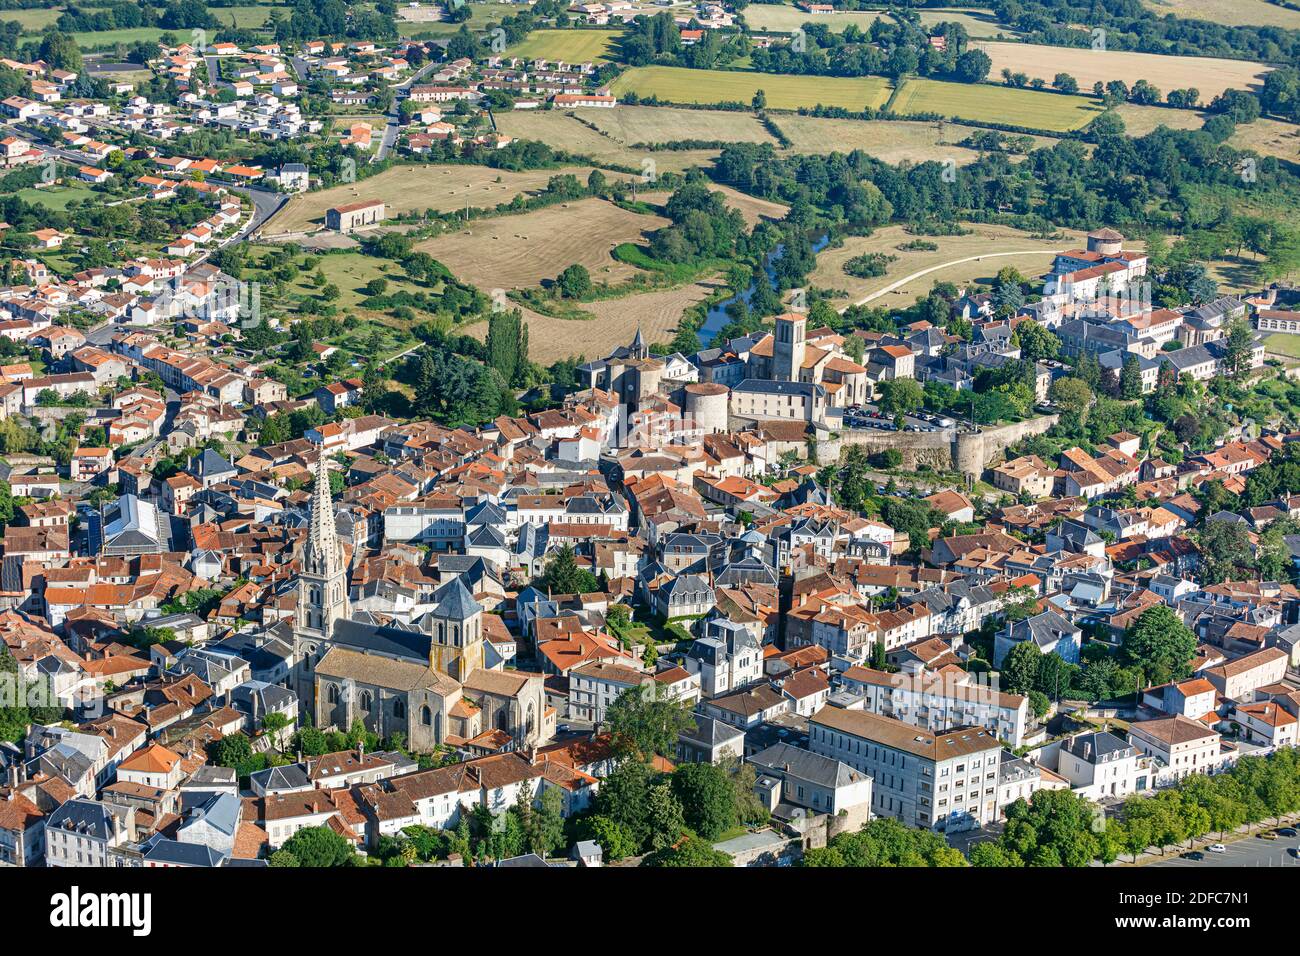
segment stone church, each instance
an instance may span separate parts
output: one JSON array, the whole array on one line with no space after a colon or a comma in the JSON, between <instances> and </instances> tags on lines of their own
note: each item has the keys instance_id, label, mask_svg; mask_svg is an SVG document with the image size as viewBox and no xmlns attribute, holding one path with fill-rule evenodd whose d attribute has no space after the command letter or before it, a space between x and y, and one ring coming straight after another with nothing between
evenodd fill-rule
<instances>
[{"instance_id":1,"label":"stone church","mask_svg":"<svg viewBox=\"0 0 1300 956\"><path fill-rule=\"evenodd\" d=\"M429 751L436 745L480 745L490 749L519 749L544 743L553 735L555 714L546 710L543 674L487 670L484 665L483 609L458 577L433 592L434 609L410 622L382 622L368 613L351 613L346 559L336 529L328 476L328 458L322 453L317 465L293 628L295 664L291 682L305 714L320 728L346 729L359 717L367 729L384 737L400 731L413 751Z\"/></svg>"}]
</instances>

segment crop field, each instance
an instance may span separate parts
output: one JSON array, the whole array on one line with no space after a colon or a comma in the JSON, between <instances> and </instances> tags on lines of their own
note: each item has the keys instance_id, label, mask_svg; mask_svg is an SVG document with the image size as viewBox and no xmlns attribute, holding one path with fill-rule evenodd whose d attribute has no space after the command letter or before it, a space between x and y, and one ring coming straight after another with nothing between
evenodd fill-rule
<instances>
[{"instance_id":1,"label":"crop field","mask_svg":"<svg viewBox=\"0 0 1300 956\"><path fill-rule=\"evenodd\" d=\"M1161 126L1173 129L1199 129L1203 124L1207 114L1198 111L1125 103L1116 108L1118 114L1125 124L1126 132L1131 136L1142 136Z\"/></svg>"},{"instance_id":2,"label":"crop field","mask_svg":"<svg viewBox=\"0 0 1300 956\"><path fill-rule=\"evenodd\" d=\"M631 148L615 138L593 130L572 116L560 111L513 111L495 114L498 130L509 136L540 141L558 149L590 158L596 162L640 168L646 158L652 158L657 170L679 172L694 166L706 165L718 154L718 150L665 150L651 151ZM621 112L621 108L609 112Z\"/></svg>"},{"instance_id":3,"label":"crop field","mask_svg":"<svg viewBox=\"0 0 1300 956\"><path fill-rule=\"evenodd\" d=\"M930 28L941 22L955 22L965 27L969 36L976 39L1000 36L1015 36L1018 32L998 23L996 18L988 10L960 9L917 9L920 20L925 27Z\"/></svg>"},{"instance_id":4,"label":"crop field","mask_svg":"<svg viewBox=\"0 0 1300 956\"><path fill-rule=\"evenodd\" d=\"M890 108L897 114L931 113L978 122L1000 123L1048 131L1070 131L1084 126L1100 115L1101 109L1091 98L981 84L972 84L908 78Z\"/></svg>"},{"instance_id":5,"label":"crop field","mask_svg":"<svg viewBox=\"0 0 1300 956\"><path fill-rule=\"evenodd\" d=\"M55 23L64 10L61 6L47 9L0 10L0 21L15 21L21 24L25 34L39 34L45 27Z\"/></svg>"},{"instance_id":6,"label":"crop field","mask_svg":"<svg viewBox=\"0 0 1300 956\"><path fill-rule=\"evenodd\" d=\"M941 161L952 158L961 166L978 158L978 151L957 144L979 130L975 128L953 123L847 120L794 115L775 118L777 125L792 143L791 150L801 153L849 152L858 149L888 163ZM1049 137L1033 137L1037 146L1052 145L1056 140Z\"/></svg>"},{"instance_id":7,"label":"crop field","mask_svg":"<svg viewBox=\"0 0 1300 956\"><path fill-rule=\"evenodd\" d=\"M993 61L989 78L996 79L1004 68L1051 82L1058 72L1068 73L1078 81L1081 89L1091 89L1094 83L1121 80L1131 85L1138 79L1144 79L1165 93L1173 89L1194 87L1200 92L1202 101L1207 103L1226 89L1246 89L1259 84L1269 67L1257 62L1207 57L1175 56L1130 51L1099 51L1090 49L1003 42L979 42L974 45L985 51Z\"/></svg>"},{"instance_id":8,"label":"crop field","mask_svg":"<svg viewBox=\"0 0 1300 956\"><path fill-rule=\"evenodd\" d=\"M1261 118L1247 125L1237 127L1236 131L1228 143L1235 148L1252 150L1262 155L1271 156L1294 163L1300 162L1300 126L1266 118Z\"/></svg>"},{"instance_id":9,"label":"crop field","mask_svg":"<svg viewBox=\"0 0 1300 956\"><path fill-rule=\"evenodd\" d=\"M913 236L901 226L892 225L879 229L869 237L848 237L840 247L826 249L817 255L817 265L809 281L815 287L842 292L832 302L837 307L846 306L916 273L929 269L935 270L910 280L893 291L880 296L867 304L878 307L896 308L908 305L917 297L925 295L935 282L946 281L964 285L974 282L990 282L1001 268L1012 265L1029 277L1043 273L1050 267L1054 254L1080 242L1078 234L1064 232L1065 238L1046 240L1032 238L1025 232L1004 226L984 224L966 224L973 232L960 236ZM843 264L854 256L877 252L895 256L884 276L862 279L850 276L843 271ZM932 242L938 246L937 250L903 251L897 247L916 239ZM1012 252L1018 254L992 257L989 252Z\"/></svg>"},{"instance_id":10,"label":"crop field","mask_svg":"<svg viewBox=\"0 0 1300 956\"><path fill-rule=\"evenodd\" d=\"M1285 8L1264 0L1145 0L1145 5L1159 16L1173 14L1184 19L1198 19L1231 26L1250 25L1269 25L1300 30L1300 11Z\"/></svg>"},{"instance_id":11,"label":"crop field","mask_svg":"<svg viewBox=\"0 0 1300 956\"><path fill-rule=\"evenodd\" d=\"M627 279L637 271L635 267L614 260L609 253L618 243L642 241L645 233L665 226L669 220L626 210L603 200L593 198L553 206L532 212L471 222L467 228L420 242L416 247L447 265L457 277L469 281L485 291L534 287L544 279L552 279L571 264L580 263L588 269L594 282L614 283Z\"/></svg>"},{"instance_id":12,"label":"crop field","mask_svg":"<svg viewBox=\"0 0 1300 956\"><path fill-rule=\"evenodd\" d=\"M615 47L618 34L607 30L561 30L537 30L532 32L520 43L506 51L506 56L515 56L530 60L535 59L560 60L571 63L594 62L605 62Z\"/></svg>"},{"instance_id":13,"label":"crop field","mask_svg":"<svg viewBox=\"0 0 1300 956\"><path fill-rule=\"evenodd\" d=\"M852 24L865 31L869 29L874 21L883 17L890 19L881 11L839 11L829 14L812 15L792 5L768 3L754 3L745 8L743 14L750 29L765 32L791 32L809 22L828 27L832 32L841 32Z\"/></svg>"},{"instance_id":14,"label":"crop field","mask_svg":"<svg viewBox=\"0 0 1300 956\"><path fill-rule=\"evenodd\" d=\"M723 193L726 204L742 213L747 226L751 228L761 220L779 221L787 214L789 207L783 204L752 196L727 186L712 182L708 184L710 191ZM670 194L666 192L642 192L638 197L650 203L661 203L666 202Z\"/></svg>"},{"instance_id":15,"label":"crop field","mask_svg":"<svg viewBox=\"0 0 1300 956\"><path fill-rule=\"evenodd\" d=\"M323 226L326 210L337 205L366 200L383 200L387 205L387 214L429 209L441 211L471 207L484 208L511 201L516 194L539 192L553 175L573 174L584 184L592 167L569 167L521 172L514 172L473 165L438 165L406 166L393 167L366 180L294 197L262 230L268 236L309 231Z\"/></svg>"},{"instance_id":16,"label":"crop field","mask_svg":"<svg viewBox=\"0 0 1300 956\"><path fill-rule=\"evenodd\" d=\"M671 102L708 104L740 101L748 106L757 90L764 90L768 106L774 109L791 110L819 105L836 106L851 110L880 107L888 100L890 89L888 81L880 77L848 78L767 74L743 71L694 70L676 67L650 66L630 69L620 76L611 87L617 96L632 91L644 97L654 96Z\"/></svg>"},{"instance_id":17,"label":"crop field","mask_svg":"<svg viewBox=\"0 0 1300 956\"><path fill-rule=\"evenodd\" d=\"M685 140L776 143L753 114L748 112L718 111L665 107L621 105L611 110L587 110L580 113L582 119L595 125L604 133L625 145L666 143Z\"/></svg>"},{"instance_id":18,"label":"crop field","mask_svg":"<svg viewBox=\"0 0 1300 956\"><path fill-rule=\"evenodd\" d=\"M712 282L702 281L675 288L652 291L624 297L582 304L581 309L594 317L589 320L564 319L544 316L527 309L522 309L529 331L529 357L534 362L549 363L572 356L584 356L591 359L609 354L616 346L628 345L640 326L647 342L666 342L672 338L684 310L706 298L716 288ZM487 323L483 322L465 331L481 339L486 335Z\"/></svg>"}]
</instances>

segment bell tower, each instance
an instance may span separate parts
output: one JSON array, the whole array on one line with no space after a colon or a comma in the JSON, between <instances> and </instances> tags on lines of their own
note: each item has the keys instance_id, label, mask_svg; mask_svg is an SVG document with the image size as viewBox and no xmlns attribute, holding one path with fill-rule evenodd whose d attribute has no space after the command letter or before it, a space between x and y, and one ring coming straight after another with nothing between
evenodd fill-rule
<instances>
[{"instance_id":1,"label":"bell tower","mask_svg":"<svg viewBox=\"0 0 1300 956\"><path fill-rule=\"evenodd\" d=\"M328 474L328 460L322 448L316 467L315 482L310 507L309 530L303 553L295 617L294 640L298 677L295 690L304 704L312 698L314 664L324 652L319 645L329 639L335 620L348 618L350 612L347 575L342 547L337 535Z\"/></svg>"}]
</instances>

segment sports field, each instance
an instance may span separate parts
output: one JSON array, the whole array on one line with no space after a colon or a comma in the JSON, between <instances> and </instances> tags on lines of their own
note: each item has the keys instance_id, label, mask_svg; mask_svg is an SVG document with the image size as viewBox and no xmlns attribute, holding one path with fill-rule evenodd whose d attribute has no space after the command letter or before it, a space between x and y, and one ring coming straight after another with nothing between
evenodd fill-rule
<instances>
[{"instance_id":1,"label":"sports field","mask_svg":"<svg viewBox=\"0 0 1300 956\"><path fill-rule=\"evenodd\" d=\"M616 45L617 33L605 30L537 30L530 33L522 42L507 50L505 55L520 57L528 60L543 59L572 63L595 62L605 62Z\"/></svg>"},{"instance_id":2,"label":"sports field","mask_svg":"<svg viewBox=\"0 0 1300 956\"><path fill-rule=\"evenodd\" d=\"M1226 89L1246 89L1259 84L1270 67L1251 61L1208 57L1174 56L1139 52L1099 50L1007 42L981 41L973 45L985 51L992 60L990 78L996 81L1004 68L1050 82L1059 73L1068 73L1076 79L1082 89L1091 89L1094 83L1121 80L1130 85L1143 78L1166 94L1172 89L1195 88L1200 92L1202 102L1207 103Z\"/></svg>"},{"instance_id":3,"label":"sports field","mask_svg":"<svg viewBox=\"0 0 1300 956\"><path fill-rule=\"evenodd\" d=\"M621 75L611 87L616 96L631 91L642 97L654 96L670 102L708 104L730 102L749 104L757 90L764 90L767 105L774 109L791 110L819 105L835 106L858 111L882 106L889 98L890 86L887 80L878 77L846 78L768 74L742 71L697 70L675 67L650 66L632 68Z\"/></svg>"},{"instance_id":4,"label":"sports field","mask_svg":"<svg viewBox=\"0 0 1300 956\"><path fill-rule=\"evenodd\" d=\"M1102 111L1096 101L1089 98L983 84L975 84L908 78L890 107L895 114L937 113L954 119L964 119L979 123L1000 123L1052 132L1078 129L1090 122Z\"/></svg>"}]
</instances>

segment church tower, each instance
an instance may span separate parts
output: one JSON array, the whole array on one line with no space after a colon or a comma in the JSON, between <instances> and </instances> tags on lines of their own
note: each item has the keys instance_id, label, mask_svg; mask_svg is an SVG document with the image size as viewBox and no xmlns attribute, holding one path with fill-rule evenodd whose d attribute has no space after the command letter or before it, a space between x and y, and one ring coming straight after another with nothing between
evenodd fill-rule
<instances>
[{"instance_id":1,"label":"church tower","mask_svg":"<svg viewBox=\"0 0 1300 956\"><path fill-rule=\"evenodd\" d=\"M773 342L772 379L776 381L796 382L800 380L800 375L806 353L806 315L792 312L777 317Z\"/></svg>"},{"instance_id":2,"label":"church tower","mask_svg":"<svg viewBox=\"0 0 1300 956\"><path fill-rule=\"evenodd\" d=\"M484 668L484 637L482 627L482 607L473 597L458 575L433 593L437 605L431 613L431 634L430 667L463 683L475 671Z\"/></svg>"},{"instance_id":3,"label":"church tower","mask_svg":"<svg viewBox=\"0 0 1300 956\"><path fill-rule=\"evenodd\" d=\"M329 639L334 622L349 617L348 582L342 547L337 535L330 489L327 458L322 448L316 469L315 482L310 507L309 531L303 554L302 571L299 576L294 635L298 677L295 688L302 703L311 699L314 664L324 654L320 644Z\"/></svg>"}]
</instances>

